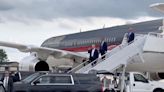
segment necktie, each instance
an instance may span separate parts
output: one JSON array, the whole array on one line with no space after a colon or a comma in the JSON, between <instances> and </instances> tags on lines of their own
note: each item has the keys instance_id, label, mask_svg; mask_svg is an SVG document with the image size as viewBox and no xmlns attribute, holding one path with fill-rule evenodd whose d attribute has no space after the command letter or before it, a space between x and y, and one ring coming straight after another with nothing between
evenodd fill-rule
<instances>
[{"instance_id":1,"label":"necktie","mask_svg":"<svg viewBox=\"0 0 164 92\"><path fill-rule=\"evenodd\" d=\"M102 41L101 46L103 46L104 41L103 43Z\"/></svg>"},{"instance_id":2,"label":"necktie","mask_svg":"<svg viewBox=\"0 0 164 92\"><path fill-rule=\"evenodd\" d=\"M92 49L91 55L93 58L95 50L95 49Z\"/></svg>"}]
</instances>

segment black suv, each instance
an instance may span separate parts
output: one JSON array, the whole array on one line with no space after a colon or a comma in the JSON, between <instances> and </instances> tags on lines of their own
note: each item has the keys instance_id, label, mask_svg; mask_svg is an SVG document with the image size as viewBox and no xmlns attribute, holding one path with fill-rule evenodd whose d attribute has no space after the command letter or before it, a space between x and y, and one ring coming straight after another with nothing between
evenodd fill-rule
<instances>
[{"instance_id":1,"label":"black suv","mask_svg":"<svg viewBox=\"0 0 164 92\"><path fill-rule=\"evenodd\" d=\"M29 76L20 82L16 82L14 85L14 87L13 91L16 92L101 92L102 89L100 80L96 75L92 74L59 74L43 72L40 72L33 74Z\"/></svg>"}]
</instances>

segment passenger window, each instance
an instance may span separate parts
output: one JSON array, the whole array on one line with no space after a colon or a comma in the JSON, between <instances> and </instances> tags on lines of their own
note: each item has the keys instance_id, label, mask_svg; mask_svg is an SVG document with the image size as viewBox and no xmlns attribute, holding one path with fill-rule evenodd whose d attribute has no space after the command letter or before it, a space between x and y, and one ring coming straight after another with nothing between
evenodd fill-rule
<instances>
[{"instance_id":1,"label":"passenger window","mask_svg":"<svg viewBox=\"0 0 164 92\"><path fill-rule=\"evenodd\" d=\"M148 83L148 80L146 78L139 74L134 74L134 80L137 81L141 82Z\"/></svg>"},{"instance_id":2,"label":"passenger window","mask_svg":"<svg viewBox=\"0 0 164 92\"><path fill-rule=\"evenodd\" d=\"M53 76L51 79L51 83L66 83L69 84L67 83L72 84L71 77L72 76Z\"/></svg>"},{"instance_id":3,"label":"passenger window","mask_svg":"<svg viewBox=\"0 0 164 92\"><path fill-rule=\"evenodd\" d=\"M48 76L44 76L40 78L35 82L40 84L45 83L50 83L50 77Z\"/></svg>"}]
</instances>

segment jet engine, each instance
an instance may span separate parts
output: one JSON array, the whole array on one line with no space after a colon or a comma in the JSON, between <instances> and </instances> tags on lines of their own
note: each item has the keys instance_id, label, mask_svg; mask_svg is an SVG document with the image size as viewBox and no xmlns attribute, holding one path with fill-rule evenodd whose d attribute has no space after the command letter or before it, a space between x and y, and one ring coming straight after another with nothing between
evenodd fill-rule
<instances>
[{"instance_id":1,"label":"jet engine","mask_svg":"<svg viewBox=\"0 0 164 92\"><path fill-rule=\"evenodd\" d=\"M58 59L60 58L57 59L50 55L45 61L42 59L38 59L38 55L37 57L36 53L31 53L30 55L22 59L19 64L19 70L22 71L47 71L56 69L57 70L62 70L64 71L69 69L72 68L73 64L74 65L76 66L75 61L74 63L72 59L62 58Z\"/></svg>"},{"instance_id":2,"label":"jet engine","mask_svg":"<svg viewBox=\"0 0 164 92\"><path fill-rule=\"evenodd\" d=\"M153 80L159 80L164 79L164 72L158 72L156 73L150 73L150 78Z\"/></svg>"},{"instance_id":3,"label":"jet engine","mask_svg":"<svg viewBox=\"0 0 164 92\"><path fill-rule=\"evenodd\" d=\"M47 62L41 60L37 60L39 59L35 56L37 55L31 54L30 55L22 59L19 64L19 70L22 71L49 71L49 66Z\"/></svg>"}]
</instances>

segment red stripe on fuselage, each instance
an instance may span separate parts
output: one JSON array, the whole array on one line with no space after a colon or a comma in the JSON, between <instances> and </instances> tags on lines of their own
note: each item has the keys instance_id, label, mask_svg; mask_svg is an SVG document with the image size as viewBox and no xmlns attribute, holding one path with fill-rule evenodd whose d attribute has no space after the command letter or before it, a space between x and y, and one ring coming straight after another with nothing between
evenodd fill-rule
<instances>
[{"instance_id":1,"label":"red stripe on fuselage","mask_svg":"<svg viewBox=\"0 0 164 92\"><path fill-rule=\"evenodd\" d=\"M63 50L77 52L85 52L92 48L92 46L83 46L79 47L69 48L64 48ZM110 50L116 47L118 45L109 45L108 48L108 50ZM99 47L100 46L96 45L96 48L99 49Z\"/></svg>"}]
</instances>

